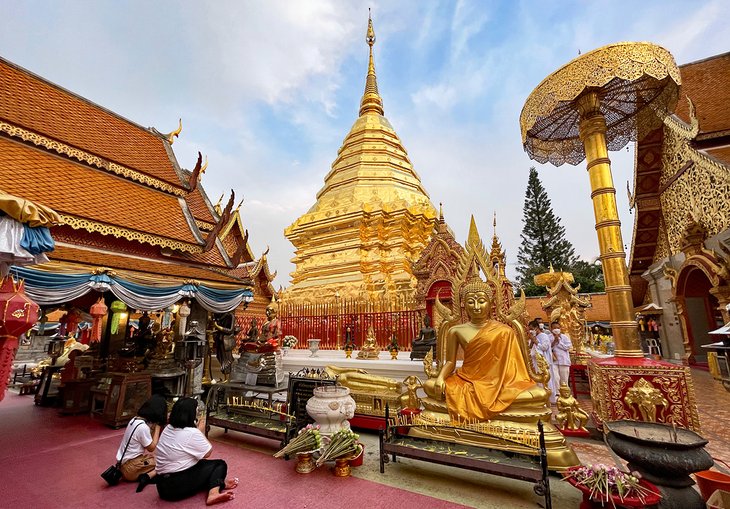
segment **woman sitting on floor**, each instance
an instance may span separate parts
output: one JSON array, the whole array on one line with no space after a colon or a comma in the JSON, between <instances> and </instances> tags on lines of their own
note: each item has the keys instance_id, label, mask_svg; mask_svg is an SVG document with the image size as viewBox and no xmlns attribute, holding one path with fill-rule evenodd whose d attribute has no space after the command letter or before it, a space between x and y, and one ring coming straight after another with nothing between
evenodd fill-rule
<instances>
[{"instance_id":1,"label":"woman sitting on floor","mask_svg":"<svg viewBox=\"0 0 730 509\"><path fill-rule=\"evenodd\" d=\"M207 491L206 503L210 505L234 499L234 493L226 490L236 489L239 478L227 479L227 464L221 459L212 460L204 459L209 457L213 447L204 435L205 420L203 415L198 416L198 401L191 398L182 398L175 403L171 411L169 422L161 434L156 453L157 463L157 489L161 500L175 501L187 498L203 490Z\"/></svg>"},{"instance_id":2,"label":"woman sitting on floor","mask_svg":"<svg viewBox=\"0 0 730 509\"><path fill-rule=\"evenodd\" d=\"M121 461L121 469L124 480L132 482L139 481L137 492L142 491L155 475L155 459L152 454L157 446L160 434L167 421L167 409L165 397L159 395L154 395L141 406L135 417L132 418L128 424L116 455L117 461Z\"/></svg>"}]
</instances>

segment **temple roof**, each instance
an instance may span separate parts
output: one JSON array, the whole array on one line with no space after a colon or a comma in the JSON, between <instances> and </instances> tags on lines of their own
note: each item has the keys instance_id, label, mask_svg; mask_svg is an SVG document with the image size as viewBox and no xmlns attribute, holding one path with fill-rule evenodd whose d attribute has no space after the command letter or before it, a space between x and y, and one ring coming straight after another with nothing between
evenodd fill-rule
<instances>
[{"instance_id":1,"label":"temple roof","mask_svg":"<svg viewBox=\"0 0 730 509\"><path fill-rule=\"evenodd\" d=\"M631 200L636 208L632 245L628 264L634 306L638 306L643 303L648 283L641 276L652 264L668 254L667 238L666 231L677 227L670 223L669 227L663 225L665 215L661 196L675 178L662 183L662 175L668 170L663 167L663 154L668 150L667 143L666 127L649 132L637 143L635 171ZM730 82L730 52L679 66L682 78L682 95L688 97L694 106L698 130L687 135L686 148L697 156L696 160L708 165L717 160L720 164L730 165L730 87L718 85ZM679 99L675 112L676 117L669 117L670 124L678 117L687 125L688 133L692 130L693 121L688 101ZM676 163L677 167L669 169L678 177L693 165Z\"/></svg>"},{"instance_id":2,"label":"temple roof","mask_svg":"<svg viewBox=\"0 0 730 509\"><path fill-rule=\"evenodd\" d=\"M64 224L51 229L52 236L60 238L63 248L48 254L51 260L96 266L102 265L165 275L221 281L233 284L251 284L227 271L232 268L231 257L245 241L239 219L235 233L230 234L231 228L214 243L212 249L204 251L206 237L220 219L199 182L191 182L192 173L179 167L171 146L182 125L174 132L164 136L153 128L144 128L90 101L0 58L0 190L49 206L61 214ZM243 261L251 261L253 257L247 242L243 247Z\"/></svg>"},{"instance_id":3,"label":"temple roof","mask_svg":"<svg viewBox=\"0 0 730 509\"><path fill-rule=\"evenodd\" d=\"M197 244L177 197L100 171L69 159L65 159L26 145L0 137L0 187L3 191L35 201L50 207L65 216L65 220L76 218L97 223L104 229L104 225L129 230L123 236L134 241L140 234L148 234L191 244Z\"/></svg>"},{"instance_id":4,"label":"temple roof","mask_svg":"<svg viewBox=\"0 0 730 509\"><path fill-rule=\"evenodd\" d=\"M183 188L181 181L159 136L148 130L116 114L5 60L0 57L0 119L25 128L156 178L175 186Z\"/></svg>"}]
</instances>

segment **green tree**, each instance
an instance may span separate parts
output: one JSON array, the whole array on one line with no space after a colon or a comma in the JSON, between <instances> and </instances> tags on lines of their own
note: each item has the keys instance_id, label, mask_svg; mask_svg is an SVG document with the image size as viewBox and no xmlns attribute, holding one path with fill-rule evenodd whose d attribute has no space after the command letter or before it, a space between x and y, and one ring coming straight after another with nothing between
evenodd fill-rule
<instances>
[{"instance_id":1,"label":"green tree","mask_svg":"<svg viewBox=\"0 0 730 509\"><path fill-rule=\"evenodd\" d=\"M534 285L533 278L536 274L548 271L551 265L557 270L569 270L577 260L572 244L565 238L565 229L560 223L560 219L553 212L550 199L540 181L536 170L533 166L530 171L523 210L523 229L521 235L522 241L517 255L518 264L517 269L518 281L525 291L526 295L546 295L546 288Z\"/></svg>"},{"instance_id":2,"label":"green tree","mask_svg":"<svg viewBox=\"0 0 730 509\"><path fill-rule=\"evenodd\" d=\"M604 277L602 267L599 261L592 263L582 260L577 260L573 265L570 270L573 274L575 283L580 285L580 293L591 293L604 292L605 288Z\"/></svg>"}]
</instances>

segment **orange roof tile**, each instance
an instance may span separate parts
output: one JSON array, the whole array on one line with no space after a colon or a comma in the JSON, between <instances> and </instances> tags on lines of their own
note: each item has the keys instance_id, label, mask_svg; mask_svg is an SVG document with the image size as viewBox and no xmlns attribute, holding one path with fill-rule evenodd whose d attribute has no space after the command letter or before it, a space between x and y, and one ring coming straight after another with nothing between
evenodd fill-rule
<instances>
[{"instance_id":1,"label":"orange roof tile","mask_svg":"<svg viewBox=\"0 0 730 509\"><path fill-rule=\"evenodd\" d=\"M210 250L203 253L184 253L176 254L176 258L181 258L194 263L199 263L213 265L217 265L223 267L227 267L227 264L224 259L217 246L215 246ZM207 234L203 233L204 238Z\"/></svg>"},{"instance_id":2,"label":"orange roof tile","mask_svg":"<svg viewBox=\"0 0 730 509\"><path fill-rule=\"evenodd\" d=\"M90 102L0 58L0 118L39 133L162 180L183 188L179 177L165 149L163 140L149 131L97 105Z\"/></svg>"},{"instance_id":3,"label":"orange roof tile","mask_svg":"<svg viewBox=\"0 0 730 509\"><path fill-rule=\"evenodd\" d=\"M196 243L177 197L126 180L5 138L0 137L0 189L8 193L23 197L50 207L61 213L194 244Z\"/></svg>"},{"instance_id":4,"label":"orange roof tile","mask_svg":"<svg viewBox=\"0 0 730 509\"><path fill-rule=\"evenodd\" d=\"M701 133L724 131L730 129L730 52L680 66L682 82L681 98L678 102L676 112L684 121L689 122L688 104L683 96L688 96L694 103Z\"/></svg>"},{"instance_id":5,"label":"orange roof tile","mask_svg":"<svg viewBox=\"0 0 730 509\"><path fill-rule=\"evenodd\" d=\"M210 223L214 225L215 221L203 197L200 186L186 196L186 200L195 218Z\"/></svg>"},{"instance_id":6,"label":"orange roof tile","mask_svg":"<svg viewBox=\"0 0 730 509\"><path fill-rule=\"evenodd\" d=\"M57 245L55 250L48 255L51 260L70 262L80 264L87 268L107 267L124 271L130 271L148 274L186 279L196 279L202 281L212 281L240 285L245 283L238 279L203 267L194 267L165 262L87 250Z\"/></svg>"}]
</instances>

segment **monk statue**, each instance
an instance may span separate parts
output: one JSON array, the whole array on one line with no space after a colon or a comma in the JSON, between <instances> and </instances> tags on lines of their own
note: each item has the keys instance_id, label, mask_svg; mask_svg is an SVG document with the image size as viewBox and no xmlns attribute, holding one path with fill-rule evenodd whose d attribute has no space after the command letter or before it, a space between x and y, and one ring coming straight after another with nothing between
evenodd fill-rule
<instances>
[{"instance_id":1,"label":"monk statue","mask_svg":"<svg viewBox=\"0 0 730 509\"><path fill-rule=\"evenodd\" d=\"M267 319L262 325L261 330L256 339L253 339L253 335L256 331L255 326L256 325L253 321L248 333L247 341L242 345L241 350L246 352L257 353L270 353L278 350L282 336L280 322L278 318L278 304L273 296L270 304L268 304L265 311Z\"/></svg>"},{"instance_id":2,"label":"monk statue","mask_svg":"<svg viewBox=\"0 0 730 509\"><path fill-rule=\"evenodd\" d=\"M525 294L510 307L503 305L503 275L494 269L472 219L465 250L460 256L452 286L455 290L451 310L436 299L435 308L440 322L436 347L424 358L424 370L429 379L423 382L422 389L427 395L420 400L424 410L414 418L414 425L408 431L412 436L532 455L538 454L540 435L537 422L542 421L549 468L559 471L579 464L576 454L567 444L564 437L551 422L552 413L548 401L549 393L538 384L546 384L550 377L546 360L540 355L533 366L528 350L524 322ZM459 351L463 352L463 364L457 369ZM486 277L486 281L474 276L474 268ZM468 320L461 324L462 303Z\"/></svg>"},{"instance_id":3,"label":"monk statue","mask_svg":"<svg viewBox=\"0 0 730 509\"><path fill-rule=\"evenodd\" d=\"M588 420L588 414L580 407L578 402L571 392L570 389L566 383L561 383L559 391L559 396L557 400L557 408L558 412L556 416L556 421L559 427L566 430L587 432L585 426Z\"/></svg>"},{"instance_id":4,"label":"monk statue","mask_svg":"<svg viewBox=\"0 0 730 509\"><path fill-rule=\"evenodd\" d=\"M233 312L219 313L215 314L213 320L214 342L216 353L216 357L219 363L224 383L229 380L233 362L233 350L235 346L237 329L235 322L235 316Z\"/></svg>"},{"instance_id":5,"label":"monk statue","mask_svg":"<svg viewBox=\"0 0 730 509\"><path fill-rule=\"evenodd\" d=\"M367 360L378 359L380 353L380 349L377 344L377 339L376 339L374 330L372 326L370 326L367 335L366 339L357 355L357 359L365 359Z\"/></svg>"},{"instance_id":6,"label":"monk statue","mask_svg":"<svg viewBox=\"0 0 730 509\"><path fill-rule=\"evenodd\" d=\"M423 319L423 326L420 330L418 337L412 341L412 350L410 354L410 360L422 360L428 353L432 349L436 348L436 331L431 325L431 320L430 316L426 314Z\"/></svg>"}]
</instances>

